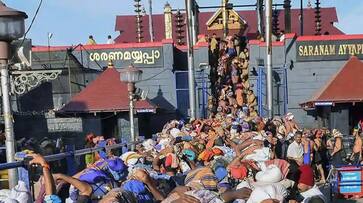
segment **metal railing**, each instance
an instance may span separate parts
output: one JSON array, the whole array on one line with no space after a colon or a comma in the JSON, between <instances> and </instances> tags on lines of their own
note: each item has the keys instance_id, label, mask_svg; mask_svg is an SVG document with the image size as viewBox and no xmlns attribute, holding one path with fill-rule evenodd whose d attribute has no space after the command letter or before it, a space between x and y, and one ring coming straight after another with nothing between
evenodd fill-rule
<instances>
[{"instance_id":1,"label":"metal railing","mask_svg":"<svg viewBox=\"0 0 363 203\"><path fill-rule=\"evenodd\" d=\"M108 150L116 149L124 147L127 147L141 143L140 141L137 142L127 143L115 144L110 146L89 148L77 150L71 151L73 150L52 155L49 155L44 157L46 161L50 162L54 161L58 161L64 159L68 157L76 157L91 153L96 152L103 150L109 151ZM7 163L0 164L0 170L3 170L15 168L24 166L24 161L19 161L15 162Z\"/></svg>"}]
</instances>

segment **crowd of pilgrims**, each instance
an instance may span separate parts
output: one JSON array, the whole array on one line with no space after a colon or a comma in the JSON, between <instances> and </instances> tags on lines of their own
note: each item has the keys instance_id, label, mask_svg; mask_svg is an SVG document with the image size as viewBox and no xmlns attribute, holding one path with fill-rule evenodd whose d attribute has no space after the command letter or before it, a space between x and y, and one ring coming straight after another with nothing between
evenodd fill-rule
<instances>
[{"instance_id":1,"label":"crowd of pilgrims","mask_svg":"<svg viewBox=\"0 0 363 203\"><path fill-rule=\"evenodd\" d=\"M212 37L203 39L209 42L213 69L211 73L213 97L209 100L209 118L186 121L182 120L173 120L167 123L154 139L148 139L135 146L135 149L122 152L118 149L100 151L85 155L83 160L85 167L72 176L56 172L58 165L46 161L42 155L32 153L29 149L22 151L23 157L31 157L30 165L36 164L41 170L41 176L35 187L35 202L70 202L85 203L89 202L112 203L118 202L133 203L163 202L182 203L217 203L221 202L252 203L297 202L311 203L330 202L330 197L323 194L319 186L326 184L328 172L331 167L349 164L361 164L362 145L360 136L363 124L359 123L352 133L355 139L352 154L348 155L343 145L343 135L336 129L305 129L299 126L292 113L267 119L259 116L256 109L257 101L249 81L249 55L242 38L228 36L225 40L218 40L214 34ZM20 181L14 189L0 191L0 202L34 202L29 192L29 183ZM109 139L90 133L85 137L86 147L109 146L116 143L115 139ZM53 145L44 145L45 149Z\"/></svg>"}]
</instances>

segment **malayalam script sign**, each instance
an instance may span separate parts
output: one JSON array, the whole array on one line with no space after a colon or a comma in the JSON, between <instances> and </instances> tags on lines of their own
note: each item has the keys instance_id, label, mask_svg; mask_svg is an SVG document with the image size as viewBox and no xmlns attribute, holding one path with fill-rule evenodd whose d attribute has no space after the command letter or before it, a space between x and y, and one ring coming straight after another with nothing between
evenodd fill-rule
<instances>
[{"instance_id":1,"label":"malayalam script sign","mask_svg":"<svg viewBox=\"0 0 363 203\"><path fill-rule=\"evenodd\" d=\"M296 55L297 61L314 61L335 60L346 60L350 58L350 56L356 56L361 59L363 59L363 39L357 39L355 40L336 40L314 41L297 41L296 44L297 51Z\"/></svg>"},{"instance_id":2,"label":"malayalam script sign","mask_svg":"<svg viewBox=\"0 0 363 203\"><path fill-rule=\"evenodd\" d=\"M106 67L111 60L116 67L124 67L128 66L132 64L137 67L148 67L163 66L163 54L162 47L154 47L152 48L138 48L116 49L90 50L82 51L75 51L74 55L78 58L82 58L83 63L88 63L88 65Z\"/></svg>"}]
</instances>

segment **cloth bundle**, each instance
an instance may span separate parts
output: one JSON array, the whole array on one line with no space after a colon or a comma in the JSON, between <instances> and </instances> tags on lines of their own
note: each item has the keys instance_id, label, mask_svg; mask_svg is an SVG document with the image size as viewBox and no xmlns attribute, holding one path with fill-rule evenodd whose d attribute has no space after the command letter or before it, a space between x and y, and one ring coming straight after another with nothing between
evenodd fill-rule
<instances>
[{"instance_id":1,"label":"cloth bundle","mask_svg":"<svg viewBox=\"0 0 363 203\"><path fill-rule=\"evenodd\" d=\"M185 186L188 186L194 189L203 189L215 191L217 188L218 180L216 176L214 174L211 168L206 167L202 167L193 170L188 173L185 179Z\"/></svg>"}]
</instances>

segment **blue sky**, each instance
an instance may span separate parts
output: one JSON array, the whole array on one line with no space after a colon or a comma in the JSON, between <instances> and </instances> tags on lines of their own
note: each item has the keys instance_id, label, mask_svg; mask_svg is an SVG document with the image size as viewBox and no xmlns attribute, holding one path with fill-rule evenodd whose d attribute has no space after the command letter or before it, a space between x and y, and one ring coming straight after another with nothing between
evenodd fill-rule
<instances>
[{"instance_id":1,"label":"blue sky","mask_svg":"<svg viewBox=\"0 0 363 203\"><path fill-rule=\"evenodd\" d=\"M53 37L51 41L51 45L68 45L82 43L86 43L88 35L92 34L98 43L105 43L107 35L118 36L114 29L116 15L120 15L133 14L133 0L43 0L43 5L31 30L27 37L32 39L34 45L43 45L47 44L47 32L53 33ZM363 33L363 1L359 0L322 0L322 7L337 6L339 22L337 26L345 32L349 34L354 34ZM28 26L36 10L39 0L4 0L7 6L21 10L26 12L29 17L26 22ZM154 13L162 13L165 0L153 0ZM216 5L220 4L221 0L198 0L199 6L212 5ZM184 0L168 0L173 8L184 8ZM231 3L238 4L247 4L254 3L254 0L231 0ZM299 0L293 0L293 7L299 7ZM142 0L142 2L147 8L148 0ZM282 3L284 0L274 0L274 3ZM305 7L307 4L308 0L304 0Z\"/></svg>"}]
</instances>

